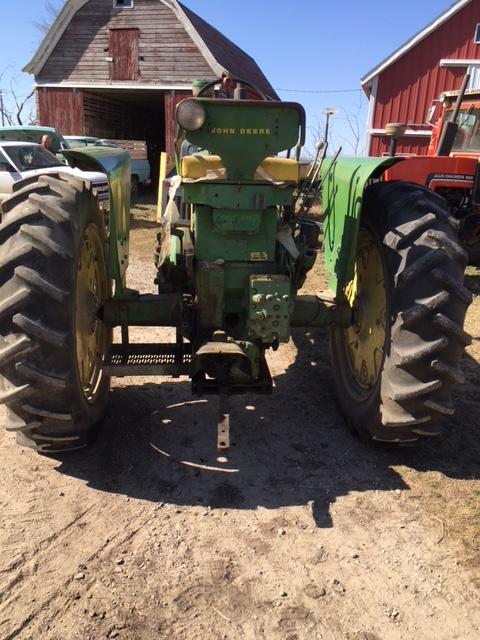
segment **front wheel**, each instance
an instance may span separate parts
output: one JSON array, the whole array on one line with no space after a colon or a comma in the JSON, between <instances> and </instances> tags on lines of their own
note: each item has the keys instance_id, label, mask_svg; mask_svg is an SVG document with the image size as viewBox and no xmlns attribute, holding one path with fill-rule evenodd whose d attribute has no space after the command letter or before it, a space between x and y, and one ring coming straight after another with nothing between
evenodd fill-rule
<instances>
[{"instance_id":1,"label":"front wheel","mask_svg":"<svg viewBox=\"0 0 480 640\"><path fill-rule=\"evenodd\" d=\"M358 239L354 277L345 292L353 308L354 324L347 329L335 328L330 329L331 360L341 408L349 425L365 439L396 444L413 443L422 436L435 435L439 432L439 420L454 413L451 398L453 388L464 379L459 364L464 349L469 340L463 329L466 310L472 299L470 292L462 285L467 256L457 240L455 221L448 215L443 199L430 191L409 183L393 182L373 184L366 190Z\"/></svg>"},{"instance_id":2,"label":"front wheel","mask_svg":"<svg viewBox=\"0 0 480 640\"><path fill-rule=\"evenodd\" d=\"M6 429L16 433L19 443L47 453L75 449L84 446L93 427L103 417L109 392L109 378L103 374L102 368L111 344L111 330L101 322L99 311L110 294L105 245L105 225L95 197L84 182L66 174L39 176L36 182L29 180L19 184L17 192L3 204L4 215L0 230L0 399L7 406Z\"/></svg>"}]
</instances>

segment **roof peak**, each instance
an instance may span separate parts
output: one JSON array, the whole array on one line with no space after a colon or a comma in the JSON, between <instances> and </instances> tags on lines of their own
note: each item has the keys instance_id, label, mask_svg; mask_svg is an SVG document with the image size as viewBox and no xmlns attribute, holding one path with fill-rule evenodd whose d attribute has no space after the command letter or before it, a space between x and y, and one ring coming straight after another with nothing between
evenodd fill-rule
<instances>
[{"instance_id":1,"label":"roof peak","mask_svg":"<svg viewBox=\"0 0 480 640\"><path fill-rule=\"evenodd\" d=\"M63 6L45 35L35 53L31 59L22 70L33 75L37 75L56 46L71 21L77 12L85 6L90 0L65 0ZM177 0L157 0L172 9L177 15L180 13L184 15Z\"/></svg>"},{"instance_id":2,"label":"roof peak","mask_svg":"<svg viewBox=\"0 0 480 640\"><path fill-rule=\"evenodd\" d=\"M361 79L361 85L366 89L365 85L376 76L390 66L421 41L441 25L449 19L464 7L469 4L472 0L457 0L446 10L397 49L391 54L385 58L368 72Z\"/></svg>"},{"instance_id":3,"label":"roof peak","mask_svg":"<svg viewBox=\"0 0 480 640\"><path fill-rule=\"evenodd\" d=\"M29 62L24 66L23 71L34 75L38 74L57 44L76 13L86 5L90 0L66 0L63 6L45 35L35 53ZM174 11L194 41L200 49L210 67L220 76L226 71L205 48L204 43L186 15L185 9L191 11L182 5L176 0L157 0Z\"/></svg>"}]
</instances>

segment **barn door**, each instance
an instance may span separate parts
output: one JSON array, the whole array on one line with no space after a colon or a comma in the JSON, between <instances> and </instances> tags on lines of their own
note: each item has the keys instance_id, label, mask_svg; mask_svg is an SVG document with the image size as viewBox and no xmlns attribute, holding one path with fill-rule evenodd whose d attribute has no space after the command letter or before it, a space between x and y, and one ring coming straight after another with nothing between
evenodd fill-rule
<instances>
[{"instance_id":1,"label":"barn door","mask_svg":"<svg viewBox=\"0 0 480 640\"><path fill-rule=\"evenodd\" d=\"M111 67L111 80L137 80L139 77L139 29L110 29L110 45L109 49L112 60Z\"/></svg>"},{"instance_id":2,"label":"barn door","mask_svg":"<svg viewBox=\"0 0 480 640\"><path fill-rule=\"evenodd\" d=\"M63 134L67 135L84 135L84 94L82 90L74 89L50 88L41 87L43 88L37 88L38 124L42 126L54 127Z\"/></svg>"}]
</instances>

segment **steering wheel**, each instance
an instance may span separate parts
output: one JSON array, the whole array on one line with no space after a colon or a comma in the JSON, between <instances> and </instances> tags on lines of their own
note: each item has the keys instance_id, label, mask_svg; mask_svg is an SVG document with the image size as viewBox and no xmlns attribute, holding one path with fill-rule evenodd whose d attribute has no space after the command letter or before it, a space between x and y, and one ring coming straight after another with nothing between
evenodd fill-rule
<instances>
[{"instance_id":1,"label":"steering wheel","mask_svg":"<svg viewBox=\"0 0 480 640\"><path fill-rule=\"evenodd\" d=\"M197 95L197 97L203 97L206 92L210 89L218 84L221 84L228 89L227 82L225 81L231 81L232 83L236 83L249 88L263 101L272 101L273 99L269 97L258 87L252 83L246 80L237 77L225 76L225 77L217 79L207 84L201 89Z\"/></svg>"}]
</instances>

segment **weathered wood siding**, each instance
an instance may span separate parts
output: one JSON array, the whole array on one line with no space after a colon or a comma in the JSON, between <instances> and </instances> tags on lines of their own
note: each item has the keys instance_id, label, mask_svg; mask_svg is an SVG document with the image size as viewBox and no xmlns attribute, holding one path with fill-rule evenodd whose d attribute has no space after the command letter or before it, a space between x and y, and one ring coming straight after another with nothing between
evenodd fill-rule
<instances>
[{"instance_id":1,"label":"weathered wood siding","mask_svg":"<svg viewBox=\"0 0 480 640\"><path fill-rule=\"evenodd\" d=\"M42 126L49 126L54 127L62 133L72 135L83 135L84 131L84 101L83 91L72 89L51 88L45 89L41 88L37 90L37 111L39 124Z\"/></svg>"},{"instance_id":2,"label":"weathered wood siding","mask_svg":"<svg viewBox=\"0 0 480 640\"><path fill-rule=\"evenodd\" d=\"M132 125L136 120L132 115L130 107L121 101L94 93L85 92L84 107L85 135L95 136L101 138L125 138L129 137L133 134Z\"/></svg>"},{"instance_id":3,"label":"weathered wood siding","mask_svg":"<svg viewBox=\"0 0 480 640\"><path fill-rule=\"evenodd\" d=\"M140 33L138 29L110 29L110 45L109 52L112 59L111 66L111 78L113 81L122 80L138 80L139 76L139 35Z\"/></svg>"},{"instance_id":4,"label":"weathered wood siding","mask_svg":"<svg viewBox=\"0 0 480 640\"><path fill-rule=\"evenodd\" d=\"M176 122L175 117L177 104L192 94L188 92L172 92L174 91L165 94L165 149L170 160L174 158L174 146L176 131Z\"/></svg>"},{"instance_id":5,"label":"weathered wood siding","mask_svg":"<svg viewBox=\"0 0 480 640\"><path fill-rule=\"evenodd\" d=\"M138 53L139 77L136 82L158 84L167 82L188 83L198 78L214 79L214 74L202 55L171 9L158 0L136 0L132 9L113 9L113 0L92 0L76 13L51 55L36 78L37 82L52 82L107 83L111 81L110 42L110 29L139 29Z\"/></svg>"}]
</instances>

